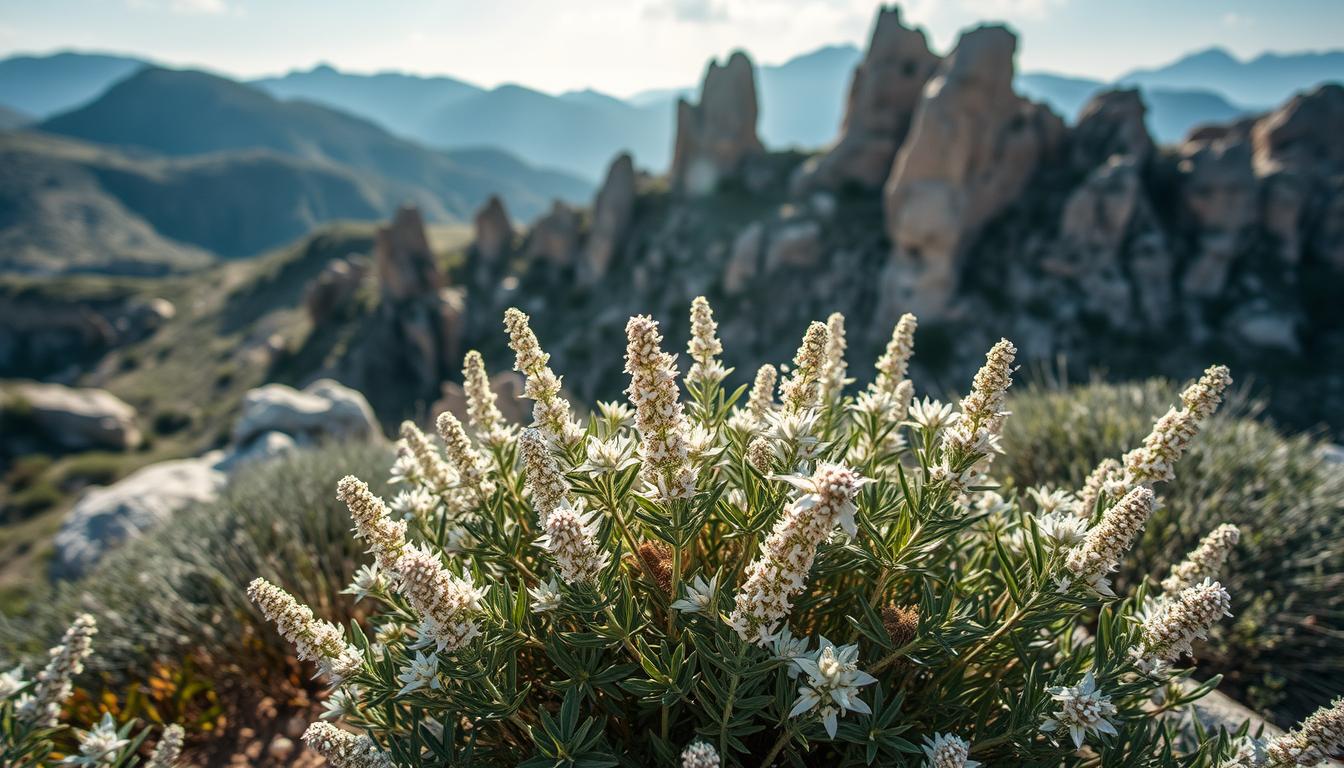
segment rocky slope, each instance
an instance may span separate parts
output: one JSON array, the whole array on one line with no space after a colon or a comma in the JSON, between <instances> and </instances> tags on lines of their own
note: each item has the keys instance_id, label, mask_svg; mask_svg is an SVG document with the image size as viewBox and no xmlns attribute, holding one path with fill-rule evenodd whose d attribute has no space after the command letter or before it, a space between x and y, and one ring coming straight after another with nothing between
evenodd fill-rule
<instances>
[{"instance_id":1,"label":"rocky slope","mask_svg":"<svg viewBox=\"0 0 1344 768\"><path fill-rule=\"evenodd\" d=\"M1190 375L1215 358L1273 394L1274 413L1301 426L1330 421L1337 430L1344 403L1344 370L1326 363L1344 351L1344 315L1336 298L1344 284L1344 165L1337 136L1344 135L1344 88L1331 84L1298 96L1270 113L1194 132L1179 147L1159 150L1149 135L1141 95L1124 89L1096 95L1073 126L1012 90L1015 35L1000 26L974 28L941 60L889 9L878 20L871 47L857 69L839 142L817 157L763 152L753 129L757 107L746 57L709 69L699 105L684 104L678 123L678 157L668 182L643 179L634 198L603 189L594 212L555 211L506 250L490 215L478 219L479 241L463 271L469 309L466 343L490 347L496 367L508 364L495 325L504 306L517 303L537 317L543 341L569 386L585 397L616 395L621 381L599 377L585 363L603 348L619 348L624 318L647 310L668 323L670 339L686 334L686 305L699 292L714 300L740 380L759 363L788 360L807 321L840 309L849 316L853 366L874 357L901 311L917 311L921 318L917 374L926 387L958 386L988 345L1001 334L1016 340L1029 367L1064 361L1074 377L1104 364L1112 375ZM588 222L626 219L618 238ZM496 265L522 264L512 277Z\"/></svg>"}]
</instances>

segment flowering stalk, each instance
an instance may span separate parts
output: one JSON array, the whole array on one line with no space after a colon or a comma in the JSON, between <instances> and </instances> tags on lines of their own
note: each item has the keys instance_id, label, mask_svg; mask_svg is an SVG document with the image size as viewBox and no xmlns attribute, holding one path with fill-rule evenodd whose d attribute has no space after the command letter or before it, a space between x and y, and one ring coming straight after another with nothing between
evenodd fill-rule
<instances>
[{"instance_id":1,"label":"flowering stalk","mask_svg":"<svg viewBox=\"0 0 1344 768\"><path fill-rule=\"evenodd\" d=\"M877 375L871 387L875 391L894 395L898 386L907 379L909 362L913 354L913 338L917 325L917 320L914 314L904 313L893 330L891 338L883 354L876 363Z\"/></svg>"},{"instance_id":2,"label":"flowering stalk","mask_svg":"<svg viewBox=\"0 0 1344 768\"><path fill-rule=\"evenodd\" d=\"M343 730L329 723L319 721L309 725L303 736L304 743L311 749L323 757L334 768L396 768L391 760L367 735L357 735Z\"/></svg>"},{"instance_id":3,"label":"flowering stalk","mask_svg":"<svg viewBox=\"0 0 1344 768\"><path fill-rule=\"evenodd\" d=\"M355 535L369 544L368 552L374 555L378 567L386 571L394 571L397 560L406 546L406 535L407 523L403 520L393 520L384 502L371 492L367 484L352 476L346 476L337 483L337 497L346 504L355 525Z\"/></svg>"},{"instance_id":4,"label":"flowering stalk","mask_svg":"<svg viewBox=\"0 0 1344 768\"><path fill-rule=\"evenodd\" d=\"M999 434L1006 412L1004 408L1008 389L1012 383L1013 364L1017 350L1008 339L1002 339L986 354L986 361L974 377L971 391L960 403L960 412L955 422L944 433L945 452L962 457L988 452L992 439Z\"/></svg>"},{"instance_id":5,"label":"flowering stalk","mask_svg":"<svg viewBox=\"0 0 1344 768\"><path fill-rule=\"evenodd\" d=\"M537 544L547 550L554 558L562 579L572 585L591 585L595 583L598 575L610 562L609 554L601 551L597 536L598 524L593 520L594 512L585 512L581 503L576 507L565 500L546 518L544 535L538 539Z\"/></svg>"},{"instance_id":6,"label":"flowering stalk","mask_svg":"<svg viewBox=\"0 0 1344 768\"><path fill-rule=\"evenodd\" d=\"M287 592L262 578L256 578L248 586L248 596L260 609L267 619L274 623L282 636L295 646L299 660L316 662L320 674L328 678L333 685L358 672L362 665L362 658L357 649L346 643L341 630L331 623L315 618L311 610L298 602Z\"/></svg>"},{"instance_id":7,"label":"flowering stalk","mask_svg":"<svg viewBox=\"0 0 1344 768\"><path fill-rule=\"evenodd\" d=\"M64 634L60 644L50 649L48 663L35 677L35 685L29 697L21 702L17 712L20 721L37 728L49 728L57 726L62 705L73 693L73 678L83 672L85 659L92 653L92 638L97 632L96 620L90 614L80 614Z\"/></svg>"},{"instance_id":8,"label":"flowering stalk","mask_svg":"<svg viewBox=\"0 0 1344 768\"><path fill-rule=\"evenodd\" d=\"M1155 501L1154 493L1149 488L1141 486L1132 490L1106 512L1101 521L1089 531L1083 541L1068 552L1065 562L1067 570L1103 596L1114 597L1108 575L1118 567L1120 560L1129 549L1151 514ZM1062 586L1067 586L1067 579Z\"/></svg>"},{"instance_id":9,"label":"flowering stalk","mask_svg":"<svg viewBox=\"0 0 1344 768\"><path fill-rule=\"evenodd\" d=\"M482 356L477 350L471 350L465 355L463 369L464 391L467 403L467 414L469 423L478 440L492 447L500 447L510 438L510 430L497 406L497 397L491 386Z\"/></svg>"},{"instance_id":10,"label":"flowering stalk","mask_svg":"<svg viewBox=\"0 0 1344 768\"><path fill-rule=\"evenodd\" d=\"M719 384L729 373L716 358L723 350L721 340L716 336L717 324L714 320L712 310L705 296L698 296L693 300L690 311L691 337L688 346L688 352L693 362L686 376L686 383L706 387Z\"/></svg>"},{"instance_id":11,"label":"flowering stalk","mask_svg":"<svg viewBox=\"0 0 1344 768\"><path fill-rule=\"evenodd\" d=\"M825 359L828 340L828 330L825 324L814 321L809 325L801 344L793 359L794 369L791 376L781 385L781 394L785 413L796 414L818 406L818 391L822 366Z\"/></svg>"},{"instance_id":12,"label":"flowering stalk","mask_svg":"<svg viewBox=\"0 0 1344 768\"><path fill-rule=\"evenodd\" d=\"M1266 751L1272 766L1316 766L1344 748L1344 698L1337 698L1327 707L1322 707L1308 717L1296 728L1272 740L1267 746Z\"/></svg>"},{"instance_id":13,"label":"flowering stalk","mask_svg":"<svg viewBox=\"0 0 1344 768\"><path fill-rule=\"evenodd\" d=\"M718 752L711 744L703 741L695 741L688 745L681 754L681 760L682 768L720 768L721 762Z\"/></svg>"},{"instance_id":14,"label":"flowering stalk","mask_svg":"<svg viewBox=\"0 0 1344 768\"><path fill-rule=\"evenodd\" d=\"M1079 516L1090 520L1100 499L1107 498L1119 498L1125 492L1123 467L1117 459L1108 458L1101 461L1088 476L1079 495L1080 503L1078 509Z\"/></svg>"},{"instance_id":15,"label":"flowering stalk","mask_svg":"<svg viewBox=\"0 0 1344 768\"><path fill-rule=\"evenodd\" d=\"M582 437L582 430L571 418L570 402L560 396L561 382L548 365L550 355L542 351L536 336L530 327L528 315L515 308L506 310L504 323L510 337L509 345L516 355L514 370L524 374L526 381L523 396L534 401L533 419L536 426L549 437L565 445L577 443Z\"/></svg>"},{"instance_id":16,"label":"flowering stalk","mask_svg":"<svg viewBox=\"0 0 1344 768\"><path fill-rule=\"evenodd\" d=\"M185 733L181 725L173 724L165 728L145 768L175 768L178 763L182 750Z\"/></svg>"},{"instance_id":17,"label":"flowering stalk","mask_svg":"<svg viewBox=\"0 0 1344 768\"><path fill-rule=\"evenodd\" d=\"M1135 449L1124 456L1127 485L1132 486L1172 480L1174 476L1174 464L1181 457L1191 441L1198 433L1202 422L1211 417L1221 402L1223 394L1232 381L1228 369L1220 365L1208 368L1200 379L1181 393L1182 409L1173 408L1160 418L1140 448Z\"/></svg>"},{"instance_id":18,"label":"flowering stalk","mask_svg":"<svg viewBox=\"0 0 1344 768\"><path fill-rule=\"evenodd\" d=\"M485 505L494 491L494 483L487 476L485 461L471 445L468 437L460 421L451 413L445 412L440 414L436 421L436 426L445 446L445 451L454 466L462 484L480 505Z\"/></svg>"},{"instance_id":19,"label":"flowering stalk","mask_svg":"<svg viewBox=\"0 0 1344 768\"><path fill-rule=\"evenodd\" d=\"M850 380L846 378L847 366L844 355L847 347L845 331L845 319L842 313L836 312L829 316L826 323L827 332L824 358L820 375L824 403L829 403L838 401L846 385Z\"/></svg>"},{"instance_id":20,"label":"flowering stalk","mask_svg":"<svg viewBox=\"0 0 1344 768\"><path fill-rule=\"evenodd\" d=\"M546 439L542 432L534 427L523 430L519 440L519 450L523 463L527 487L531 494L532 501L543 530L550 513L558 508L571 488L561 472L558 463L548 448Z\"/></svg>"},{"instance_id":21,"label":"flowering stalk","mask_svg":"<svg viewBox=\"0 0 1344 768\"><path fill-rule=\"evenodd\" d=\"M449 495L458 482L457 474L443 459L438 450L424 433L411 421L407 420L400 425L400 435L404 445L413 461L418 472L416 477L436 495L445 496Z\"/></svg>"},{"instance_id":22,"label":"flowering stalk","mask_svg":"<svg viewBox=\"0 0 1344 768\"><path fill-rule=\"evenodd\" d=\"M636 410L636 422L641 438L642 477L664 500L687 499L695 494L696 472L689 459L689 425L684 415L675 381L676 373L674 357L661 351L662 338L657 323L646 315L631 317L626 328L628 341L625 370L632 378L627 393Z\"/></svg>"},{"instance_id":23,"label":"flowering stalk","mask_svg":"<svg viewBox=\"0 0 1344 768\"><path fill-rule=\"evenodd\" d=\"M433 644L440 651L452 652L461 649L481 633L475 619L482 611L481 601L487 589L475 587L469 580L455 576L444 567L438 555L425 546L407 546L394 567L400 582L400 590L421 618L417 631L421 646Z\"/></svg>"},{"instance_id":24,"label":"flowering stalk","mask_svg":"<svg viewBox=\"0 0 1344 768\"><path fill-rule=\"evenodd\" d=\"M781 621L790 614L792 596L801 592L804 587L818 547L838 524L853 536L856 532L854 499L866 480L852 470L838 465L820 464L810 478L790 477L783 478L804 492L787 509L763 544L760 557L747 568L745 580L737 596L729 622L743 640L765 645L773 641Z\"/></svg>"},{"instance_id":25,"label":"flowering stalk","mask_svg":"<svg viewBox=\"0 0 1344 768\"><path fill-rule=\"evenodd\" d=\"M1220 583L1207 580L1190 587L1160 603L1142 625L1139 658L1173 662L1181 656L1193 654L1192 644L1194 640L1207 638L1208 631L1224 616L1230 616L1230 596Z\"/></svg>"},{"instance_id":26,"label":"flowering stalk","mask_svg":"<svg viewBox=\"0 0 1344 768\"><path fill-rule=\"evenodd\" d=\"M1240 536L1239 530L1235 525L1225 524L1217 527L1202 540L1195 550L1189 553L1184 561L1172 567L1170 575L1162 581L1162 588L1168 595L1174 595L1205 580L1218 578L1225 562L1231 551L1238 543Z\"/></svg>"}]
</instances>

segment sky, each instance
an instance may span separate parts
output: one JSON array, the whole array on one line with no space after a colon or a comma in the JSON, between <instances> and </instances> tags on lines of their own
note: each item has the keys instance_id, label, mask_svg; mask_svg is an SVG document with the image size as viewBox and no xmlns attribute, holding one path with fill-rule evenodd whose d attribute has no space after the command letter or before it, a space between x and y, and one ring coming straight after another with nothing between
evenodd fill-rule
<instances>
[{"instance_id":1,"label":"sky","mask_svg":"<svg viewBox=\"0 0 1344 768\"><path fill-rule=\"evenodd\" d=\"M758 63L775 64L824 45L849 42L864 47L878 4L869 0L221 0L0 0L0 56L69 49L131 53L172 65L201 67L237 77L256 77L326 63L355 72L395 70L421 74L447 74L488 87L511 81L554 93L587 87L624 97L643 90L694 84L710 58L743 47ZM1344 47L1344 0L913 0L901 4L905 20L925 28L936 52L949 51L959 31L983 21L1004 21L1019 32L1018 69L1112 79L1134 68L1161 65L1192 51L1218 45L1245 59L1266 51L1293 52Z\"/></svg>"}]
</instances>

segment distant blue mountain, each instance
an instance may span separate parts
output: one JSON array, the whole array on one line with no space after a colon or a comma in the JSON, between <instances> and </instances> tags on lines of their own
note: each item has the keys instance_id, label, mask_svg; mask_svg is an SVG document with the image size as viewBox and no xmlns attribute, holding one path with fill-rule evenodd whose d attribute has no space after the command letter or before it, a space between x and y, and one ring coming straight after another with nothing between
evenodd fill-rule
<instances>
[{"instance_id":1,"label":"distant blue mountain","mask_svg":"<svg viewBox=\"0 0 1344 768\"><path fill-rule=\"evenodd\" d=\"M114 55L64 52L45 56L15 56L0 61L0 104L36 118L43 118L71 109L94 99L111 85L150 63L145 59Z\"/></svg>"},{"instance_id":2,"label":"distant blue mountain","mask_svg":"<svg viewBox=\"0 0 1344 768\"><path fill-rule=\"evenodd\" d=\"M1150 132L1158 143L1175 143L1181 141L1197 125L1234 120L1253 111L1230 103L1216 92L1206 90L1141 87L1142 96L1148 109L1147 121ZM1076 121L1080 111L1096 93L1116 86L1102 81L1043 73L1023 73L1014 80L1017 91L1032 99L1045 103L1070 122Z\"/></svg>"},{"instance_id":3,"label":"distant blue mountain","mask_svg":"<svg viewBox=\"0 0 1344 768\"><path fill-rule=\"evenodd\" d=\"M1117 82L1149 88L1213 90L1232 102L1262 109L1279 104L1295 93L1326 82L1344 82L1344 51L1312 52L1288 54L1266 53L1244 62L1222 48L1211 48L1184 57L1163 67L1136 70L1120 78Z\"/></svg>"}]
</instances>

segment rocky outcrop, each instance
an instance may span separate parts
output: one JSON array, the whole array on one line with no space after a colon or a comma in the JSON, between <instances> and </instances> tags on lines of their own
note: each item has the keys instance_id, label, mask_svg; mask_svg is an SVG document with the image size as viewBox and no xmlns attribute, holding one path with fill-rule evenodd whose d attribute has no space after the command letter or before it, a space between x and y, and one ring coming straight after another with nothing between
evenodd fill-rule
<instances>
[{"instance_id":1,"label":"rocky outcrop","mask_svg":"<svg viewBox=\"0 0 1344 768\"><path fill-rule=\"evenodd\" d=\"M310 444L324 439L367 440L381 433L372 409L360 392L324 378L311 384L300 391L281 384L271 384L249 391L245 396L232 432L233 441L236 446L244 446L265 433L278 432L294 438L299 444Z\"/></svg>"},{"instance_id":2,"label":"rocky outcrop","mask_svg":"<svg viewBox=\"0 0 1344 768\"><path fill-rule=\"evenodd\" d=\"M905 139L926 83L938 66L940 58L931 52L923 31L903 26L898 8L892 5L879 10L867 52L852 76L844 119L839 139L831 149L803 166L792 184L797 195L815 189L838 189L847 183L871 189L880 188L891 172L896 152Z\"/></svg>"},{"instance_id":3,"label":"rocky outcrop","mask_svg":"<svg viewBox=\"0 0 1344 768\"><path fill-rule=\"evenodd\" d=\"M477 258L490 265L498 263L512 248L515 235L513 226L502 200L496 195L492 195L474 216L474 238L473 247Z\"/></svg>"},{"instance_id":4,"label":"rocky outcrop","mask_svg":"<svg viewBox=\"0 0 1344 768\"><path fill-rule=\"evenodd\" d=\"M314 325L319 326L329 322L349 307L357 292L366 272L366 266L354 258L337 258L329 262L307 287L303 299L305 311Z\"/></svg>"},{"instance_id":5,"label":"rocky outcrop","mask_svg":"<svg viewBox=\"0 0 1344 768\"><path fill-rule=\"evenodd\" d=\"M401 207L389 224L379 228L376 235L374 255L375 268L383 301L393 303L435 295L444 285L444 280L436 266L428 241L420 211L414 207Z\"/></svg>"},{"instance_id":6,"label":"rocky outcrop","mask_svg":"<svg viewBox=\"0 0 1344 768\"><path fill-rule=\"evenodd\" d=\"M1244 231L1257 224L1257 183L1251 161L1251 148L1245 131L1233 128L1220 131L1206 131L1181 146L1180 170L1183 175L1181 202L1197 233L1197 254L1185 273L1182 284L1183 293L1193 297L1210 298L1221 294L1226 286L1230 268Z\"/></svg>"},{"instance_id":7,"label":"rocky outcrop","mask_svg":"<svg viewBox=\"0 0 1344 768\"><path fill-rule=\"evenodd\" d=\"M887 278L892 290L884 316L900 306L920 314L941 314L955 294L965 251L973 243L982 226L1013 202L1031 179L1043 159L1056 152L1064 136L1063 122L1046 108L1019 97L1011 88L1016 37L1002 26L985 26L966 32L930 82L907 139L897 156L883 195L886 225L893 249L892 267Z\"/></svg>"},{"instance_id":8,"label":"rocky outcrop","mask_svg":"<svg viewBox=\"0 0 1344 768\"><path fill-rule=\"evenodd\" d=\"M724 65L711 61L702 82L700 102L693 105L683 99L678 101L675 145L670 177L672 189L683 194L700 195L715 191L720 181L741 172L744 159L765 152L756 132L758 107L753 64L744 52L733 53Z\"/></svg>"},{"instance_id":9,"label":"rocky outcrop","mask_svg":"<svg viewBox=\"0 0 1344 768\"><path fill-rule=\"evenodd\" d=\"M76 451L94 449L125 451L138 447L142 441L142 434L136 422L136 409L106 390L94 388L76 388L50 383L24 382L9 386L0 396L0 404L4 410L14 412L40 434L41 438L67 450Z\"/></svg>"},{"instance_id":10,"label":"rocky outcrop","mask_svg":"<svg viewBox=\"0 0 1344 768\"><path fill-rule=\"evenodd\" d=\"M606 273L617 250L620 246L633 216L636 191L636 179L632 157L627 153L620 153L610 165L605 180L594 201L592 212L592 219L579 270L580 281L591 282L601 279Z\"/></svg>"},{"instance_id":11,"label":"rocky outcrop","mask_svg":"<svg viewBox=\"0 0 1344 768\"><path fill-rule=\"evenodd\" d=\"M524 257L530 261L540 261L556 267L569 267L573 262L578 247L580 215L574 208L560 200L556 200L547 214L535 222L525 242L523 249Z\"/></svg>"},{"instance_id":12,"label":"rocky outcrop","mask_svg":"<svg viewBox=\"0 0 1344 768\"><path fill-rule=\"evenodd\" d=\"M164 298L138 299L116 298L109 300L92 299L82 295L68 296L61 292L48 293L39 291L19 290L10 293L0 292L0 377L29 377L72 381L111 350L146 339L176 316L176 307Z\"/></svg>"},{"instance_id":13,"label":"rocky outcrop","mask_svg":"<svg viewBox=\"0 0 1344 768\"><path fill-rule=\"evenodd\" d=\"M1114 155L1130 157L1141 170L1145 166L1155 148L1145 123L1146 108L1138 89L1121 89L1102 92L1093 97L1084 107L1070 136L1072 162L1076 169L1087 170L1104 164Z\"/></svg>"}]
</instances>

